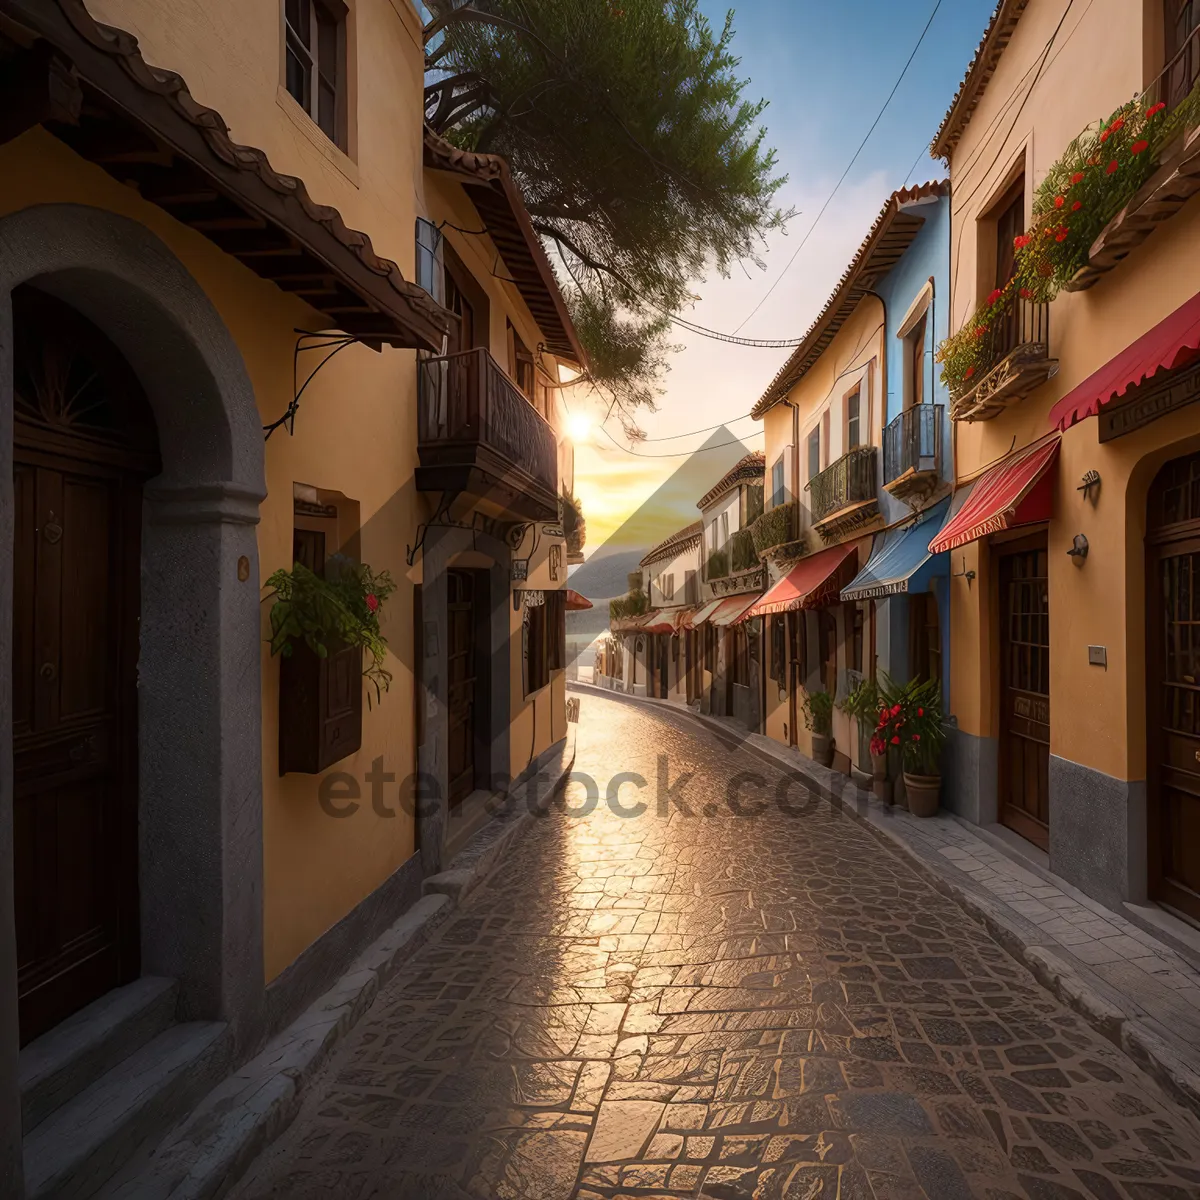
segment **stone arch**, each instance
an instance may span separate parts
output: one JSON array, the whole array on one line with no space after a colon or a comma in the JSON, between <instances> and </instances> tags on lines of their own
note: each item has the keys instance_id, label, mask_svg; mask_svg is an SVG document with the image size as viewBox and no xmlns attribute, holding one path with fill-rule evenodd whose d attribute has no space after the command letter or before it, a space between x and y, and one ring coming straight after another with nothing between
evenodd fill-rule
<instances>
[{"instance_id":1,"label":"stone arch","mask_svg":"<svg viewBox=\"0 0 1200 1200\"><path fill-rule=\"evenodd\" d=\"M146 226L104 210L73 204L47 204L0 217L0 877L12 878L12 762L11 629L13 418L12 289L29 283L78 309L110 338L139 377L156 418L164 470L146 485L143 511L139 680L139 885L143 973L173 977L180 982L180 1017L229 1021L237 1045L249 1044L259 1035L263 995L260 641L256 525L265 491L263 437L251 382L234 340L203 290L173 253ZM0 1038L5 1052L17 1046L15 933L11 893L0 899Z\"/></svg>"}]
</instances>

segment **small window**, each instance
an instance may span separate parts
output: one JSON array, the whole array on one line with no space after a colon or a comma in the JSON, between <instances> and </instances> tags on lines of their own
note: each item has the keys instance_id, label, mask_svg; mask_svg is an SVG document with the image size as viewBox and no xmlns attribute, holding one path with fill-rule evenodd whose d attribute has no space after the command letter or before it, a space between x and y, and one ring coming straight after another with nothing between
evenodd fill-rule
<instances>
[{"instance_id":1,"label":"small window","mask_svg":"<svg viewBox=\"0 0 1200 1200\"><path fill-rule=\"evenodd\" d=\"M861 389L856 389L846 397L846 448L847 452L856 448L862 444L861 429Z\"/></svg>"},{"instance_id":2,"label":"small window","mask_svg":"<svg viewBox=\"0 0 1200 1200\"><path fill-rule=\"evenodd\" d=\"M525 672L524 690L526 697L549 684L551 671L565 667L565 594L559 591L546 591L543 603L524 607L523 632Z\"/></svg>"},{"instance_id":3,"label":"small window","mask_svg":"<svg viewBox=\"0 0 1200 1200\"><path fill-rule=\"evenodd\" d=\"M994 282L995 288L1004 288L1013 277L1015 270L1015 254L1014 239L1022 234L1024 227L1024 203L1025 179L1023 174L1012 186L1002 199L996 211L996 272Z\"/></svg>"},{"instance_id":4,"label":"small window","mask_svg":"<svg viewBox=\"0 0 1200 1200\"><path fill-rule=\"evenodd\" d=\"M285 0L285 32L286 88L332 142L344 148L345 70L345 8L334 0Z\"/></svg>"},{"instance_id":5,"label":"small window","mask_svg":"<svg viewBox=\"0 0 1200 1200\"><path fill-rule=\"evenodd\" d=\"M807 445L808 467L808 477L811 481L820 473L821 451L821 442L820 431L819 427L813 429L808 436Z\"/></svg>"},{"instance_id":6,"label":"small window","mask_svg":"<svg viewBox=\"0 0 1200 1200\"><path fill-rule=\"evenodd\" d=\"M509 361L509 374L518 387L532 402L534 398L534 364L532 355L511 322L507 322Z\"/></svg>"},{"instance_id":7,"label":"small window","mask_svg":"<svg viewBox=\"0 0 1200 1200\"><path fill-rule=\"evenodd\" d=\"M730 536L729 517L729 513L727 509L726 511L721 513L720 517L721 527L721 547L723 548L729 541Z\"/></svg>"},{"instance_id":8,"label":"small window","mask_svg":"<svg viewBox=\"0 0 1200 1200\"><path fill-rule=\"evenodd\" d=\"M927 315L923 315L919 320L906 340L909 372L909 379L906 398L908 408L924 402L925 348Z\"/></svg>"},{"instance_id":9,"label":"small window","mask_svg":"<svg viewBox=\"0 0 1200 1200\"><path fill-rule=\"evenodd\" d=\"M1165 0L1165 45L1167 68L1164 74L1162 97L1172 108L1189 95L1200 75L1200 0Z\"/></svg>"},{"instance_id":10,"label":"small window","mask_svg":"<svg viewBox=\"0 0 1200 1200\"><path fill-rule=\"evenodd\" d=\"M673 601L675 590L673 572L662 576L661 590L663 599L667 601Z\"/></svg>"},{"instance_id":11,"label":"small window","mask_svg":"<svg viewBox=\"0 0 1200 1200\"><path fill-rule=\"evenodd\" d=\"M445 292L444 285L444 270L442 250L442 233L434 223L424 218L416 218L416 283L423 289L439 304L443 302Z\"/></svg>"},{"instance_id":12,"label":"small window","mask_svg":"<svg viewBox=\"0 0 1200 1200\"><path fill-rule=\"evenodd\" d=\"M772 467L771 478L771 501L772 507L778 506L784 502L785 494L785 481L784 460L782 454Z\"/></svg>"}]
</instances>

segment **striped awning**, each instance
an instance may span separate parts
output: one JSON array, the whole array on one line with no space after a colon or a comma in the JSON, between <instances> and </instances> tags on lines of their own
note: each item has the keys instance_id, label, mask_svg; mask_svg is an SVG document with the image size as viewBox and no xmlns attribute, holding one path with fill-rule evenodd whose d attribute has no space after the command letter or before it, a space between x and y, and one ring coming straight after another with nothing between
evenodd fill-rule
<instances>
[{"instance_id":1,"label":"striped awning","mask_svg":"<svg viewBox=\"0 0 1200 1200\"><path fill-rule=\"evenodd\" d=\"M710 620L714 626L723 627L734 624L746 618L749 611L761 597L759 593L753 593L730 597L723 600L720 606L713 614Z\"/></svg>"},{"instance_id":2,"label":"striped awning","mask_svg":"<svg viewBox=\"0 0 1200 1200\"><path fill-rule=\"evenodd\" d=\"M684 628L691 629L696 629L709 620L712 616L725 602L724 598L711 601L692 611L685 620Z\"/></svg>"},{"instance_id":3,"label":"striped awning","mask_svg":"<svg viewBox=\"0 0 1200 1200\"><path fill-rule=\"evenodd\" d=\"M976 480L968 498L956 514L948 520L927 548L934 554L953 549L996 532L1049 519L1052 509L1053 466L1059 451L1060 441L1057 437L1016 453L1003 460Z\"/></svg>"},{"instance_id":4,"label":"striped awning","mask_svg":"<svg viewBox=\"0 0 1200 1200\"><path fill-rule=\"evenodd\" d=\"M801 559L786 576L774 585L746 615L750 617L774 614L793 610L818 608L837 602L842 582L849 582L847 564L851 570L856 562L856 546L852 543L842 543Z\"/></svg>"},{"instance_id":5,"label":"striped awning","mask_svg":"<svg viewBox=\"0 0 1200 1200\"><path fill-rule=\"evenodd\" d=\"M876 545L867 563L840 595L843 601L856 601L921 590L930 575L948 572L948 561L944 555L932 555L929 550L929 541L941 530L951 504L948 498L922 514L917 523L905 529L893 530L877 538Z\"/></svg>"}]
</instances>

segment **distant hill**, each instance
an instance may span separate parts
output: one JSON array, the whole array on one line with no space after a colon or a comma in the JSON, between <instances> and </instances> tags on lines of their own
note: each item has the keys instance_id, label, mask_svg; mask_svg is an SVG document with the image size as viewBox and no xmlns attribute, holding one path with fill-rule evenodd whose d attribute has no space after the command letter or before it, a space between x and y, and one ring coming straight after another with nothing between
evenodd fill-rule
<instances>
[{"instance_id":1,"label":"distant hill","mask_svg":"<svg viewBox=\"0 0 1200 1200\"><path fill-rule=\"evenodd\" d=\"M569 573L568 585L592 601L624 595L628 589L627 575L639 568L640 561L646 552L645 548L606 553L602 550Z\"/></svg>"}]
</instances>

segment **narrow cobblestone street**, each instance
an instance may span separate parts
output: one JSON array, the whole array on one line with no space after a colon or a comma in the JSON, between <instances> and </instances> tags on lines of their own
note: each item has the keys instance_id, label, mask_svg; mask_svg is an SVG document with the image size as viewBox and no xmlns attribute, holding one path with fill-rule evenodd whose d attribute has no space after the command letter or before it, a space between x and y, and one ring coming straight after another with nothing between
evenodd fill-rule
<instances>
[{"instance_id":1,"label":"narrow cobblestone street","mask_svg":"<svg viewBox=\"0 0 1200 1200\"><path fill-rule=\"evenodd\" d=\"M1184 1199L1200 1196L1200 1127L1118 1051L1057 1002L981 928L850 816L808 798L797 782L779 803L781 774L743 750L728 751L686 716L587 694L582 700L576 769L596 779L600 800L587 816L549 815L531 822L503 864L390 983L313 1084L297 1119L235 1191L240 1200L503 1197L507 1200L676 1196L766 1200L949 1200ZM640 775L619 790L622 805L647 804L642 816L619 817L604 800L620 771ZM564 801L584 806L585 788L575 782ZM658 787L664 756L670 796Z\"/></svg>"}]
</instances>

